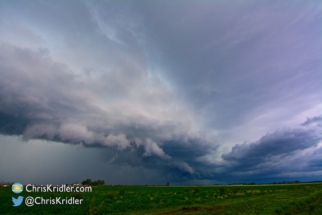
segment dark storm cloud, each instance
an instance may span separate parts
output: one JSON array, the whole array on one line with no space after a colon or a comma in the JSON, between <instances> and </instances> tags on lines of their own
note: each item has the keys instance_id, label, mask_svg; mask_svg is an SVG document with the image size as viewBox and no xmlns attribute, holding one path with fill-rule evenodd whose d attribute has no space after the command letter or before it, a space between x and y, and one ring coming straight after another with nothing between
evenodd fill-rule
<instances>
[{"instance_id":1,"label":"dark storm cloud","mask_svg":"<svg viewBox=\"0 0 322 215\"><path fill-rule=\"evenodd\" d=\"M227 163L227 170L229 170L233 173L238 173L242 175L252 174L255 175L268 176L284 172L304 172L309 173L320 169L316 168L321 166L321 152L322 130L318 125L309 129L298 128L296 129L286 129L280 130L262 137L257 141L250 143L237 144L233 146L231 152L222 155L222 157Z\"/></svg>"},{"instance_id":2,"label":"dark storm cloud","mask_svg":"<svg viewBox=\"0 0 322 215\"><path fill-rule=\"evenodd\" d=\"M205 167L204 163L200 162L197 158L210 153L217 148L205 145L203 146L199 143L204 140L199 139L195 139L187 142L178 141L176 142L163 142L162 148L167 156L164 156L162 160L156 156L147 156L144 147L142 146L137 147L137 143L133 142L131 143L133 147L121 151L115 150L111 150L113 156L101 153L107 163L119 165L128 165L132 167L143 167L146 169L154 170L157 168L167 180L175 181L179 181L181 182L187 179L196 178L194 179L210 178L211 170L207 169L211 166Z\"/></svg>"},{"instance_id":3,"label":"dark storm cloud","mask_svg":"<svg viewBox=\"0 0 322 215\"><path fill-rule=\"evenodd\" d=\"M262 137L261 139L256 142L252 143L245 143L240 145L236 145L233 147L231 152L222 156L226 160L233 161L237 161L241 159L245 161L248 161L253 164L260 163L259 161L265 160L269 157L287 153L291 153L296 150L302 150L316 145L321 139L321 134L316 134L316 132L311 130L282 130Z\"/></svg>"},{"instance_id":4,"label":"dark storm cloud","mask_svg":"<svg viewBox=\"0 0 322 215\"><path fill-rule=\"evenodd\" d=\"M310 158L308 164L308 166L311 170L316 171L321 171L322 165L322 147L318 148L320 149L315 150L310 154Z\"/></svg>"},{"instance_id":5,"label":"dark storm cloud","mask_svg":"<svg viewBox=\"0 0 322 215\"><path fill-rule=\"evenodd\" d=\"M187 172L192 176L196 171L186 162L193 161L196 157L206 154L210 147L200 132L195 131L188 120L180 114L162 110L154 110L172 103L171 94L157 82L151 83L143 76L139 77L141 71L129 62L123 62L125 68L121 72L126 73L128 68L132 72L137 73L136 77L117 74L113 72L106 74L100 79L84 79L70 70L67 65L55 62L42 51L35 52L30 50L3 44L0 48L0 69L4 78L0 82L2 89L0 96L2 102L0 130L2 134L17 135L22 135L24 140L37 139L42 139L75 144L82 144L86 146L100 146L116 148L121 151L111 163L121 165L139 166L152 169L159 166L165 169L169 168L175 168L180 172ZM97 91L97 86L101 86L99 90L105 89L104 94L109 94L106 98ZM137 103L140 99L144 104ZM137 82L143 84L136 86ZM194 150L197 146L200 150ZM97 94L104 98L99 98Z\"/></svg>"},{"instance_id":6,"label":"dark storm cloud","mask_svg":"<svg viewBox=\"0 0 322 215\"><path fill-rule=\"evenodd\" d=\"M314 123L318 123L318 125L321 125L322 120L322 116L314 116L316 117L309 118L303 123L300 125L305 126L310 125Z\"/></svg>"},{"instance_id":7,"label":"dark storm cloud","mask_svg":"<svg viewBox=\"0 0 322 215\"><path fill-rule=\"evenodd\" d=\"M131 139L139 138L135 143L148 146L151 153L158 148L153 141L144 140L141 144L141 138L146 138L147 132L157 140L180 139L189 136L189 122L184 119L167 119L167 112L162 110L153 110L161 107L158 102L165 102L171 104L171 94L158 83L149 83L141 73L140 68L136 68L131 62L124 61L124 73L128 70L132 73L137 73L135 77L131 74L118 74L114 72L108 73L99 80L95 79L84 79L70 70L66 65L54 62L51 58L44 56L40 53L36 53L30 50L6 45L1 45L0 65L3 77L1 81L2 90L1 95L1 113L8 118L14 119L18 117L22 120L15 133L21 131L20 126L25 125L25 130L24 134L27 139L44 135L50 139L57 136L64 140L69 140L75 143L83 141L87 144L108 141L109 137L100 136L93 131L103 132L105 130L118 133L125 131ZM111 136L110 140L115 142L124 140L122 148L130 145L123 133L118 136ZM105 90L103 94L108 94L106 100L98 98L96 93L101 93L95 90ZM140 105L139 100L146 104L145 109ZM25 119L29 121L28 126L26 126ZM140 83L144 86L136 86ZM102 88L96 89L97 85ZM147 94L144 90L149 90Z\"/></svg>"}]
</instances>

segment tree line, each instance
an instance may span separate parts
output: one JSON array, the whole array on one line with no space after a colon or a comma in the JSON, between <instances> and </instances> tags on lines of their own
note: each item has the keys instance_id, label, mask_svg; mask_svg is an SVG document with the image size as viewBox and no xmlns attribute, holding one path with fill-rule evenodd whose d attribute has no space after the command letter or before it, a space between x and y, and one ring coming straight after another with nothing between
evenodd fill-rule
<instances>
[{"instance_id":1,"label":"tree line","mask_svg":"<svg viewBox=\"0 0 322 215\"><path fill-rule=\"evenodd\" d=\"M83 185L96 186L101 186L105 185L105 181L104 180L100 180L92 181L92 180L88 178L89 179L84 180L81 184Z\"/></svg>"}]
</instances>

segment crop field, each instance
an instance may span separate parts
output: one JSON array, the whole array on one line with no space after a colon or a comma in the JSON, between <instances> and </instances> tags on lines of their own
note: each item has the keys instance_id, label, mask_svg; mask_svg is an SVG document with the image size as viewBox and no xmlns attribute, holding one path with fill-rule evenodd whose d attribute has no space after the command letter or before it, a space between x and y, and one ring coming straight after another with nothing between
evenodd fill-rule
<instances>
[{"instance_id":1,"label":"crop field","mask_svg":"<svg viewBox=\"0 0 322 215\"><path fill-rule=\"evenodd\" d=\"M77 215L84 214L115 214L120 215L133 214L154 214L159 215L182 214L207 214L228 215L243 214L247 215L256 214L303 214L322 215L322 183L311 184L274 185L224 186L171 186L167 187L163 186L110 186L94 187L92 193L28 193L24 190L20 195L26 197L28 196L50 198L63 197L73 197L84 200L81 205L36 205L28 208L24 203L17 207L13 207L11 199L19 194L13 194L10 187L0 188L0 214L73 214Z\"/></svg>"}]
</instances>

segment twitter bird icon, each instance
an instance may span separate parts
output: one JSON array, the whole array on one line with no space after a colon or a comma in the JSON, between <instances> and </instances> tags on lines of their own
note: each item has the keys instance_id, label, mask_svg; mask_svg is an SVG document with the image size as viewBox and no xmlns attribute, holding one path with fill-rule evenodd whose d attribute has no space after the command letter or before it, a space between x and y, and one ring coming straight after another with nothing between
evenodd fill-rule
<instances>
[{"instance_id":1,"label":"twitter bird icon","mask_svg":"<svg viewBox=\"0 0 322 215\"><path fill-rule=\"evenodd\" d=\"M16 207L21 205L23 201L23 196L19 196L17 199L13 197L12 198L13 206Z\"/></svg>"}]
</instances>

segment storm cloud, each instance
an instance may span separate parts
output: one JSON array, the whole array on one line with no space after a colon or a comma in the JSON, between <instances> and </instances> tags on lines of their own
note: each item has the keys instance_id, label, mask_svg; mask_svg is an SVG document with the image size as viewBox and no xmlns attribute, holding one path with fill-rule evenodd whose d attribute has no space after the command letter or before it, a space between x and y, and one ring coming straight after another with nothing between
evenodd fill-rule
<instances>
[{"instance_id":1,"label":"storm cloud","mask_svg":"<svg viewBox=\"0 0 322 215\"><path fill-rule=\"evenodd\" d=\"M183 115L185 110L179 106L165 110L172 104L176 105L172 94L157 80L150 80L140 73L145 71L137 68L129 62L123 62L124 67L122 71L106 73L99 78L85 77L73 73L66 65L55 62L50 58L42 53L3 44L1 48L1 70L4 77L1 81L2 90L1 95L2 106L1 111L4 116L1 127L2 134L17 135L22 135L24 140L28 140L38 138L76 144L82 143L86 146L98 145L112 147L122 150L129 148L143 148L141 155L145 157L156 156L163 159L171 159L160 146L171 140L173 144L189 145L189 140L200 138L197 145L207 143L200 137L201 133L194 129L188 118ZM19 66L12 64L19 61Z\"/></svg>"},{"instance_id":2,"label":"storm cloud","mask_svg":"<svg viewBox=\"0 0 322 215\"><path fill-rule=\"evenodd\" d=\"M299 1L295 2L250 1L230 2L219 1L131 2L96 1L62 2L35 2L8 1L0 3L0 126L0 134L6 136L17 136L32 146L33 140L68 144L89 150L95 148L105 164L110 166L132 168L124 170L132 173L137 168L153 172L173 181L198 180L232 181L237 177L255 176L259 178L280 177L303 177L312 174L320 178L321 132L321 78L322 42L320 29L322 4L318 2ZM302 164L293 166L294 161Z\"/></svg>"},{"instance_id":3,"label":"storm cloud","mask_svg":"<svg viewBox=\"0 0 322 215\"><path fill-rule=\"evenodd\" d=\"M250 143L237 144L233 146L231 152L222 155L223 159L228 162L229 167L226 169L231 169L232 172L242 174L250 173L254 175L261 175L269 173L272 175L273 173L277 174L285 171L292 172L309 172L319 170L321 169L322 161L320 152L322 145L321 146L322 136L322 130L319 126L314 128L304 129L300 128L279 130L273 133L268 134L262 137L257 141ZM313 161L316 165L312 166L309 164Z\"/></svg>"}]
</instances>

